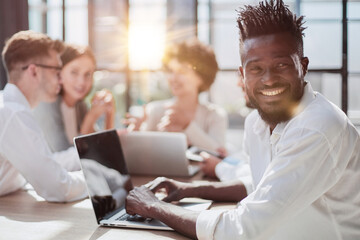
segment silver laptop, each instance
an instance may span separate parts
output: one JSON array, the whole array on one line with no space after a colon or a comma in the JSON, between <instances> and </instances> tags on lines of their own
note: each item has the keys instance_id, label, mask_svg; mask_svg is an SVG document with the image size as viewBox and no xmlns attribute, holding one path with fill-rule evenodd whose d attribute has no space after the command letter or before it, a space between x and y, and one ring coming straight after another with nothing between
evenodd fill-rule
<instances>
[{"instance_id":1,"label":"silver laptop","mask_svg":"<svg viewBox=\"0 0 360 240\"><path fill-rule=\"evenodd\" d=\"M98 224L105 226L137 228L164 230L174 230L156 219L145 219L138 215L132 216L128 215L125 210L125 200L128 193L132 188L131 176L128 173L119 138L115 130L111 130L87 135L74 138L74 143L79 155L81 165L84 175L90 197ZM197 211L201 211L210 207L212 201L196 202L184 202L179 204L186 208Z\"/></svg>"},{"instance_id":2,"label":"silver laptop","mask_svg":"<svg viewBox=\"0 0 360 240\"><path fill-rule=\"evenodd\" d=\"M143 132L133 132L119 136L123 148L125 159L128 169L131 174L138 174L162 176L175 176L188 177L193 175L200 170L198 165L190 165L186 155L187 146L186 135L182 133L158 132L145 131Z\"/></svg>"}]
</instances>

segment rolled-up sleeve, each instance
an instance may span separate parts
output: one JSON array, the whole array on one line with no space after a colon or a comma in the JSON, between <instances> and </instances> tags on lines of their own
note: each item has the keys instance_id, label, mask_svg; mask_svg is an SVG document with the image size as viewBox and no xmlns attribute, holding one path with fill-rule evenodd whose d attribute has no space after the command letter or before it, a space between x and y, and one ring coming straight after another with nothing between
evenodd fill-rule
<instances>
[{"instance_id":1,"label":"rolled-up sleeve","mask_svg":"<svg viewBox=\"0 0 360 240\"><path fill-rule=\"evenodd\" d=\"M196 231L197 237L199 240L203 239L206 240L213 239L215 230L219 220L221 216L226 210L205 210L200 213L197 219L196 224Z\"/></svg>"},{"instance_id":2,"label":"rolled-up sleeve","mask_svg":"<svg viewBox=\"0 0 360 240\"><path fill-rule=\"evenodd\" d=\"M301 131L295 129L286 133L290 135L291 141L283 142L278 144L277 154L266 170L259 184L257 185L255 190L239 203L238 208L233 210L229 210L220 214L204 213L199 216L197 223L197 229L198 237L202 239L268 239L289 219L304 211L325 192L332 187L339 177L338 171L333 156L333 147L329 145L329 141L321 134L304 129Z\"/></svg>"},{"instance_id":3,"label":"rolled-up sleeve","mask_svg":"<svg viewBox=\"0 0 360 240\"><path fill-rule=\"evenodd\" d=\"M215 168L215 172L217 177L222 181L230 181L236 179L241 181L244 185L248 194L249 194L254 191L253 190L253 184L250 167L249 164L245 163L241 163L237 165L232 165L227 163L227 162L221 161Z\"/></svg>"}]
</instances>

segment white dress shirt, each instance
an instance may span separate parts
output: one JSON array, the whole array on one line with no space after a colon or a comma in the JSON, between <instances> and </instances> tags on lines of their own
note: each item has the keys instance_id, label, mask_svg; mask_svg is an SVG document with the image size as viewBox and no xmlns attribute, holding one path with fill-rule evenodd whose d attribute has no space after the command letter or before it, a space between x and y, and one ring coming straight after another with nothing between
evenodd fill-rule
<instances>
[{"instance_id":1,"label":"white dress shirt","mask_svg":"<svg viewBox=\"0 0 360 240\"><path fill-rule=\"evenodd\" d=\"M37 193L42 197L48 201L61 202L78 200L87 196L87 191L82 171L66 172L80 169L76 153L73 147L63 152L52 154L38 125L32 115L30 106L27 100L20 90L14 84L7 84L3 92L3 98L0 102L0 196L21 189L28 182L32 185Z\"/></svg>"},{"instance_id":2,"label":"white dress shirt","mask_svg":"<svg viewBox=\"0 0 360 240\"><path fill-rule=\"evenodd\" d=\"M199 103L194 118L184 131L184 133L191 145L210 150L215 151L219 148L225 146L225 139L226 131L228 126L227 115L225 111L217 105L208 103ZM157 131L157 126L160 122L162 117L165 115L166 107L173 103L174 99L167 100L150 102L146 107L147 117L140 130L153 131Z\"/></svg>"},{"instance_id":3,"label":"white dress shirt","mask_svg":"<svg viewBox=\"0 0 360 240\"><path fill-rule=\"evenodd\" d=\"M197 219L196 228L198 239L238 239L315 240L324 239L328 240L337 239L347 240L360 239L360 141L359 134L347 117L341 110L318 93L313 91L309 83L305 86L305 92L295 115L291 120L277 125L271 134L268 126L260 117L256 110L249 115L245 123L245 149L249 156L249 164L251 171L251 182L244 181L249 195L239 203L237 209L225 211L214 211L208 210L201 213Z\"/></svg>"}]
</instances>

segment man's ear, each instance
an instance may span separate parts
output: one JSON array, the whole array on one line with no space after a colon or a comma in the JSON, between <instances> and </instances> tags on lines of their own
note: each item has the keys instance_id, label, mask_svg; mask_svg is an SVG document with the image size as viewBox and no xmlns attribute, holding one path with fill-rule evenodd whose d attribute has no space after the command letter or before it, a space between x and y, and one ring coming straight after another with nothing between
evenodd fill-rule
<instances>
[{"instance_id":1,"label":"man's ear","mask_svg":"<svg viewBox=\"0 0 360 240\"><path fill-rule=\"evenodd\" d=\"M301 59L302 71L304 77L307 73L308 69L309 59L307 57L304 57Z\"/></svg>"},{"instance_id":2,"label":"man's ear","mask_svg":"<svg viewBox=\"0 0 360 240\"><path fill-rule=\"evenodd\" d=\"M33 80L34 81L38 82L40 81L39 74L40 74L39 72L39 68L35 66L37 65L31 64L30 64L28 68L29 73L31 77Z\"/></svg>"},{"instance_id":3,"label":"man's ear","mask_svg":"<svg viewBox=\"0 0 360 240\"><path fill-rule=\"evenodd\" d=\"M244 81L244 77L243 68L241 65L238 69L238 84L236 85L240 86L244 91L245 82Z\"/></svg>"},{"instance_id":4,"label":"man's ear","mask_svg":"<svg viewBox=\"0 0 360 240\"><path fill-rule=\"evenodd\" d=\"M239 66L238 70L241 78L244 79L243 67L241 66Z\"/></svg>"},{"instance_id":5,"label":"man's ear","mask_svg":"<svg viewBox=\"0 0 360 240\"><path fill-rule=\"evenodd\" d=\"M30 64L26 70L28 74L32 77L36 77L38 75L37 68L34 64Z\"/></svg>"}]
</instances>

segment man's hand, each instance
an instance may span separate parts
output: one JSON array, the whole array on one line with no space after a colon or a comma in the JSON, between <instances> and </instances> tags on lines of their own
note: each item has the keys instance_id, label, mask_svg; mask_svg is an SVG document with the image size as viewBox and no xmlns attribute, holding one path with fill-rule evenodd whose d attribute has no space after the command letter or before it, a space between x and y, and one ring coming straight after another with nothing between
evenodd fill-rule
<instances>
[{"instance_id":1,"label":"man's hand","mask_svg":"<svg viewBox=\"0 0 360 240\"><path fill-rule=\"evenodd\" d=\"M178 201L187 196L187 190L191 187L191 183L184 183L163 177L159 177L154 180L140 187L135 187L128 195L126 199L126 210L129 215L138 214L144 217L153 217L151 211L155 204L160 202L160 200L153 194L159 191L165 189L167 195L162 201L167 202Z\"/></svg>"},{"instance_id":2,"label":"man's hand","mask_svg":"<svg viewBox=\"0 0 360 240\"><path fill-rule=\"evenodd\" d=\"M200 154L203 158L204 159L201 163L200 166L201 170L205 173L205 175L209 177L216 178L215 168L218 163L221 162L221 159L209 154L205 152L201 152Z\"/></svg>"},{"instance_id":3,"label":"man's hand","mask_svg":"<svg viewBox=\"0 0 360 240\"><path fill-rule=\"evenodd\" d=\"M166 202L178 201L182 199L182 198L189 197L191 197L187 195L187 190L192 186L191 183L185 183L177 181L163 177L159 177L145 185L146 186L153 192L155 193L159 191L164 189L167 195L164 199L161 199Z\"/></svg>"},{"instance_id":4,"label":"man's hand","mask_svg":"<svg viewBox=\"0 0 360 240\"><path fill-rule=\"evenodd\" d=\"M128 195L126 199L126 212L131 215L139 214L140 215L145 218L151 218L154 216L151 212L153 206L158 202L160 202L160 200L156 198L156 197L152 191L148 188L144 186L140 186L142 187L135 187Z\"/></svg>"},{"instance_id":5,"label":"man's hand","mask_svg":"<svg viewBox=\"0 0 360 240\"><path fill-rule=\"evenodd\" d=\"M222 147L218 147L220 148L216 149L216 152L219 153L219 154L221 158L225 158L228 154L226 148Z\"/></svg>"},{"instance_id":6,"label":"man's hand","mask_svg":"<svg viewBox=\"0 0 360 240\"><path fill-rule=\"evenodd\" d=\"M170 227L179 232L193 239L197 238L196 237L196 220L200 212L188 210L172 204L166 203L157 199L153 192L149 188L144 186L134 188L129 194L126 199L126 210L128 214L133 215L138 214L145 218L152 218L157 219L161 221ZM164 178L163 181L159 181L159 185L154 183L154 192L160 184L169 184L173 186L177 185L177 181L171 182Z\"/></svg>"}]
</instances>

